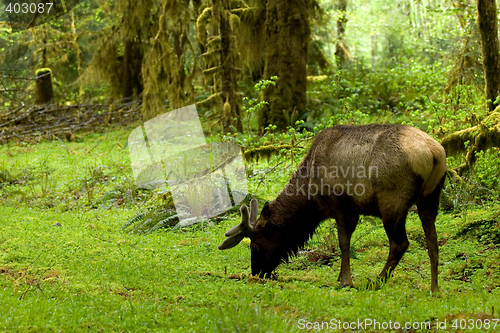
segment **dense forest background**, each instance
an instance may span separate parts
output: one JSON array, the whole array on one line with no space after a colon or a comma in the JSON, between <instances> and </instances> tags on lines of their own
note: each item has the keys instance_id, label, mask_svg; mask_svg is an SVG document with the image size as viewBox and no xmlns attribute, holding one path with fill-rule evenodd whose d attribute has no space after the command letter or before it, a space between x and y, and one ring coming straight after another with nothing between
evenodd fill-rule
<instances>
[{"instance_id":1,"label":"dense forest background","mask_svg":"<svg viewBox=\"0 0 500 333\"><path fill-rule=\"evenodd\" d=\"M136 1L71 1L68 6L50 15L36 17L27 25L8 16L5 5L0 31L0 105L4 113L4 125L13 123L16 115L36 103L51 103L78 112L86 104L88 113L98 114L107 107L89 109L89 105L109 105L137 101L133 113L145 121L167 111L195 103L203 120L205 132L224 135L223 139L238 143L255 155L276 153L297 138L296 133L316 132L325 126L343 123L358 124L370 122L403 123L414 125L440 139L451 157L461 154L456 162L450 161L458 177L479 159L498 157L498 145L498 112L494 112L499 89L497 9L495 1L429 1L425 0L381 1L308 1L253 0L173 1L140 0ZM490 176L499 172L493 165L478 173L481 185L498 193L498 181ZM43 96L41 81L49 68L54 87ZM269 140L272 131L291 134ZM64 135L73 137L69 127Z\"/></svg>"}]
</instances>

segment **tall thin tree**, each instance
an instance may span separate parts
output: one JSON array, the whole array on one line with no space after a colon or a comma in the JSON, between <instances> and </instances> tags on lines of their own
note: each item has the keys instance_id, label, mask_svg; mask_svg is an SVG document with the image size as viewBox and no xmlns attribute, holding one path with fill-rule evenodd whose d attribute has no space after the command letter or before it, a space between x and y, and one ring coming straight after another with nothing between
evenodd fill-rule
<instances>
[{"instance_id":1,"label":"tall thin tree","mask_svg":"<svg viewBox=\"0 0 500 333\"><path fill-rule=\"evenodd\" d=\"M483 63L485 79L486 83L485 88L486 99L488 100L488 108L492 111L497 106L494 102L499 95L500 89L500 69L499 48L496 0L477 0L478 17L477 18L479 30L481 36L481 40L483 57Z\"/></svg>"},{"instance_id":2,"label":"tall thin tree","mask_svg":"<svg viewBox=\"0 0 500 333\"><path fill-rule=\"evenodd\" d=\"M340 69L344 68L350 59L350 54L345 43L345 26L347 23L347 12L346 14L347 6L347 0L338 0L338 5L339 16L337 22L337 39L335 55L336 59L337 67Z\"/></svg>"}]
</instances>

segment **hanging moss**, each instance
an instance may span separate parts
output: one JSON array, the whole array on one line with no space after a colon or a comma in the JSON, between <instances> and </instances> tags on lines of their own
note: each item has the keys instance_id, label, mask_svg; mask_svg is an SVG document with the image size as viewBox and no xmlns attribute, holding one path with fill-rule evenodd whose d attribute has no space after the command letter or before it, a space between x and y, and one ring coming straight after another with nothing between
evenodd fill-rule
<instances>
[{"instance_id":1,"label":"hanging moss","mask_svg":"<svg viewBox=\"0 0 500 333\"><path fill-rule=\"evenodd\" d=\"M231 113L231 107L230 103L226 101L224 104L223 110L223 114L224 118L226 118L230 117Z\"/></svg>"},{"instance_id":2,"label":"hanging moss","mask_svg":"<svg viewBox=\"0 0 500 333\"><path fill-rule=\"evenodd\" d=\"M143 113L145 119L149 119L165 111L164 100L168 98L170 110L194 103L194 90L193 81L199 71L199 66L194 48L188 36L189 25L192 20L193 13L189 0L163 2L156 36L149 41L149 49L144 58L142 73L144 78ZM193 59L192 68L187 68L187 59Z\"/></svg>"},{"instance_id":3,"label":"hanging moss","mask_svg":"<svg viewBox=\"0 0 500 333\"><path fill-rule=\"evenodd\" d=\"M79 80L84 84L102 84L102 82L109 82L111 90L110 93L112 99L119 99L122 89L123 67L121 61L121 57L118 51L120 42L120 40L116 34L111 31L108 35L98 42L97 50L89 65L85 70Z\"/></svg>"},{"instance_id":4,"label":"hanging moss","mask_svg":"<svg viewBox=\"0 0 500 333\"><path fill-rule=\"evenodd\" d=\"M236 30L239 26L240 24L240 20L239 16L235 14L231 14L230 17L230 25L232 30Z\"/></svg>"},{"instance_id":5,"label":"hanging moss","mask_svg":"<svg viewBox=\"0 0 500 333\"><path fill-rule=\"evenodd\" d=\"M204 45L207 43L207 34L206 27L212 15L212 8L210 7L206 7L198 17L196 22L197 36L198 39L201 44Z\"/></svg>"},{"instance_id":6,"label":"hanging moss","mask_svg":"<svg viewBox=\"0 0 500 333\"><path fill-rule=\"evenodd\" d=\"M240 100L238 92L238 75L240 64L239 49L236 45L237 41L233 31L239 26L241 21L239 16L232 11L236 9L247 8L248 6L244 1L240 0L229 1L223 0L213 0L210 8L205 8L199 16L196 24L198 40L201 43L202 55L205 67L203 71L206 85L213 85L213 95L203 101L196 104L202 106L212 105L222 116L222 124L224 132L235 128L242 131L240 104ZM209 29L214 33L211 38L207 38L207 27L210 23Z\"/></svg>"}]
</instances>

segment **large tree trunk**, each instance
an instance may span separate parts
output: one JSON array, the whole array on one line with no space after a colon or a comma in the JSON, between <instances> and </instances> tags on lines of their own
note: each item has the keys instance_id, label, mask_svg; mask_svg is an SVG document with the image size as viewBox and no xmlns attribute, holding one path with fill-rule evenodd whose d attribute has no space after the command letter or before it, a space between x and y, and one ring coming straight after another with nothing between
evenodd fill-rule
<instances>
[{"instance_id":1,"label":"large tree trunk","mask_svg":"<svg viewBox=\"0 0 500 333\"><path fill-rule=\"evenodd\" d=\"M310 33L309 18L309 0L268 0L266 7L266 20L265 24L266 34L266 58L264 78L269 79L274 76L278 77L275 86L270 85L263 91L263 99L270 104L262 108L259 114L259 125L262 132L267 125L272 124L283 130L289 121L295 117L291 116L301 111L306 107L307 74L306 67L308 56L308 49Z\"/></svg>"},{"instance_id":2,"label":"large tree trunk","mask_svg":"<svg viewBox=\"0 0 500 333\"><path fill-rule=\"evenodd\" d=\"M142 57L142 53L138 43L134 41L130 40L126 40L124 44L123 69L122 96L125 99L132 99L137 96L142 92L142 79L141 75Z\"/></svg>"},{"instance_id":3,"label":"large tree trunk","mask_svg":"<svg viewBox=\"0 0 500 333\"><path fill-rule=\"evenodd\" d=\"M495 0L477 0L478 16L477 20L481 38L483 58L483 63L486 83L485 88L486 99L489 100L488 105L490 112L494 110L496 105L494 103L499 94L500 88L499 46L497 20L497 9Z\"/></svg>"}]
</instances>

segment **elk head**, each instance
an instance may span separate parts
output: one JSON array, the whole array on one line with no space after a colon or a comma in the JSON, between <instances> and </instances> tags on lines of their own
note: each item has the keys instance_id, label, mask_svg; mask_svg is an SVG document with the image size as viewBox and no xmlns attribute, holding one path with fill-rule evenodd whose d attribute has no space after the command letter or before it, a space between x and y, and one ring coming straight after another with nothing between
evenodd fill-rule
<instances>
[{"instance_id":1,"label":"elk head","mask_svg":"<svg viewBox=\"0 0 500 333\"><path fill-rule=\"evenodd\" d=\"M278 265L284 256L279 250L277 239L277 234L275 228L272 223L268 223L271 219L272 214L269 203L266 201L260 216L257 220L258 208L258 203L256 199L251 199L251 205L250 214L246 205L242 205L240 209L241 215L241 223L225 233L226 239L218 248L221 250L232 248L242 241L244 237L249 237L251 241L250 247L251 251L251 263L252 275L257 275L261 278L272 277L271 273Z\"/></svg>"}]
</instances>

